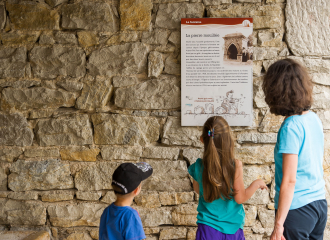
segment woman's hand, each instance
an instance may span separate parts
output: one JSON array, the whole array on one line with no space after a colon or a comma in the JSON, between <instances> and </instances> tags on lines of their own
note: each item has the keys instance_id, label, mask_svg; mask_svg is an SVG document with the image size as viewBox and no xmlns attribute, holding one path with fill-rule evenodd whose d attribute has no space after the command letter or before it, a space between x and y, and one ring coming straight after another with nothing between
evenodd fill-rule
<instances>
[{"instance_id":1,"label":"woman's hand","mask_svg":"<svg viewBox=\"0 0 330 240\"><path fill-rule=\"evenodd\" d=\"M271 235L270 240L285 240L284 236L283 235L284 228L283 225L277 224L274 227L274 229Z\"/></svg>"}]
</instances>

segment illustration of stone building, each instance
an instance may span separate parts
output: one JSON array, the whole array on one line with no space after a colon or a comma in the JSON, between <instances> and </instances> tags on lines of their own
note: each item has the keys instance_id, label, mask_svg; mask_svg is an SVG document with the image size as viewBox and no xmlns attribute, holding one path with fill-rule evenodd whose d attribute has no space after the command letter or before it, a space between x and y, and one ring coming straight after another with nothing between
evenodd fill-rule
<instances>
[{"instance_id":1,"label":"illustration of stone building","mask_svg":"<svg viewBox=\"0 0 330 240\"><path fill-rule=\"evenodd\" d=\"M250 58L249 54L250 55L247 51L248 45L247 47L248 38L247 38L241 33L231 33L233 34L228 34L223 37L225 41L224 48L224 60L236 60L239 62L247 62Z\"/></svg>"}]
</instances>

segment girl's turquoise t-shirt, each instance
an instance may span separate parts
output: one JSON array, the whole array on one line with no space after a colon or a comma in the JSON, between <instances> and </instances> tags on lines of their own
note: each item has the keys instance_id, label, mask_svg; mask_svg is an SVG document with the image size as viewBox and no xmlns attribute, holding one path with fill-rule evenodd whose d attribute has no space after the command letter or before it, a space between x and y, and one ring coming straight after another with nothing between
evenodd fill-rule
<instances>
[{"instance_id":1,"label":"girl's turquoise t-shirt","mask_svg":"<svg viewBox=\"0 0 330 240\"><path fill-rule=\"evenodd\" d=\"M202 159L198 158L197 161L188 168L189 173L199 185L199 201L197 209L198 213L197 218L197 223L205 224L225 234L235 234L239 228L243 229L244 225L245 215L244 209L242 204L237 204L234 199L230 200L223 200L219 198L210 203L205 201L203 197L203 191L202 176L203 168Z\"/></svg>"}]
</instances>

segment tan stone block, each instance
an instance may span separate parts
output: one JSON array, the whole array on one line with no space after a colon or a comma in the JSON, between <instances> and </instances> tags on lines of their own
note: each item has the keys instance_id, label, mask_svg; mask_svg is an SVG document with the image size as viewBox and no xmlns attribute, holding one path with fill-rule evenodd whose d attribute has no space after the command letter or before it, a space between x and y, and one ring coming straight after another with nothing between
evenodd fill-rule
<instances>
[{"instance_id":1,"label":"tan stone block","mask_svg":"<svg viewBox=\"0 0 330 240\"><path fill-rule=\"evenodd\" d=\"M3 4L1 5L0 6L0 29L3 29L5 27L6 21L7 15L6 17L6 12L5 5Z\"/></svg>"},{"instance_id":2,"label":"tan stone block","mask_svg":"<svg viewBox=\"0 0 330 240\"><path fill-rule=\"evenodd\" d=\"M50 240L50 236L48 232L46 231L42 231L34 233L23 239L24 240Z\"/></svg>"},{"instance_id":3,"label":"tan stone block","mask_svg":"<svg viewBox=\"0 0 330 240\"><path fill-rule=\"evenodd\" d=\"M151 234L159 234L160 232L160 228L156 227L154 228L144 228L145 233L146 235Z\"/></svg>"},{"instance_id":4,"label":"tan stone block","mask_svg":"<svg viewBox=\"0 0 330 240\"><path fill-rule=\"evenodd\" d=\"M4 146L0 147L0 161L5 162L12 162L17 158L23 153L23 149L19 147L7 147Z\"/></svg>"},{"instance_id":5,"label":"tan stone block","mask_svg":"<svg viewBox=\"0 0 330 240\"><path fill-rule=\"evenodd\" d=\"M142 155L142 147L140 146L103 146L101 150L101 154L103 159L106 160L139 160Z\"/></svg>"},{"instance_id":6,"label":"tan stone block","mask_svg":"<svg viewBox=\"0 0 330 240\"><path fill-rule=\"evenodd\" d=\"M157 208L161 206L161 204L159 198L159 194L156 192L143 192L134 198L135 203L139 206L150 208Z\"/></svg>"},{"instance_id":7,"label":"tan stone block","mask_svg":"<svg viewBox=\"0 0 330 240\"><path fill-rule=\"evenodd\" d=\"M190 165L191 165L196 162L197 159L199 158L203 158L203 156L204 150L202 149L189 148L185 148L184 150L183 148L183 158L189 161Z\"/></svg>"},{"instance_id":8,"label":"tan stone block","mask_svg":"<svg viewBox=\"0 0 330 240\"><path fill-rule=\"evenodd\" d=\"M31 119L48 118L52 116L55 111L55 109L38 109L36 110L31 110L30 113L29 118Z\"/></svg>"},{"instance_id":9,"label":"tan stone block","mask_svg":"<svg viewBox=\"0 0 330 240\"><path fill-rule=\"evenodd\" d=\"M264 93L262 89L262 86L263 78L261 77L257 78L255 78L253 79L254 95L254 104L259 108L268 108L268 106L266 102L265 101L265 97Z\"/></svg>"},{"instance_id":10,"label":"tan stone block","mask_svg":"<svg viewBox=\"0 0 330 240\"><path fill-rule=\"evenodd\" d=\"M194 201L194 193L192 192L160 192L159 194L159 198L162 205L176 205L188 203Z\"/></svg>"},{"instance_id":11,"label":"tan stone block","mask_svg":"<svg viewBox=\"0 0 330 240\"><path fill-rule=\"evenodd\" d=\"M138 83L140 83L139 79L135 76L124 76L122 77L117 76L113 77L113 86L116 87L124 87L137 84Z\"/></svg>"},{"instance_id":12,"label":"tan stone block","mask_svg":"<svg viewBox=\"0 0 330 240\"><path fill-rule=\"evenodd\" d=\"M270 170L269 166L259 165L247 165L243 166L243 177L245 188L249 186L253 181L257 179L261 179L265 181L266 184L270 184L272 179L272 174Z\"/></svg>"},{"instance_id":13,"label":"tan stone block","mask_svg":"<svg viewBox=\"0 0 330 240\"><path fill-rule=\"evenodd\" d=\"M241 144L242 143L267 143L265 144L272 143L276 143L277 139L277 134L275 133L263 133L251 132L247 132L245 133L241 133L237 134L237 142Z\"/></svg>"},{"instance_id":14,"label":"tan stone block","mask_svg":"<svg viewBox=\"0 0 330 240\"><path fill-rule=\"evenodd\" d=\"M162 72L165 65L164 66L163 55L160 53L155 51L151 51L153 52L149 53L148 60L148 77L159 77L159 76Z\"/></svg>"},{"instance_id":15,"label":"tan stone block","mask_svg":"<svg viewBox=\"0 0 330 240\"><path fill-rule=\"evenodd\" d=\"M41 200L45 202L53 202L66 201L74 199L74 192L70 191L53 191L49 192L44 192L41 196Z\"/></svg>"},{"instance_id":16,"label":"tan stone block","mask_svg":"<svg viewBox=\"0 0 330 240\"><path fill-rule=\"evenodd\" d=\"M8 11L10 19L12 24L12 28L16 29L27 30L59 30L59 22L60 16L56 10L50 10L45 4L32 2L24 2L16 4L15 3L7 2L6 5L6 10Z\"/></svg>"},{"instance_id":17,"label":"tan stone block","mask_svg":"<svg viewBox=\"0 0 330 240\"><path fill-rule=\"evenodd\" d=\"M97 45L99 44L99 39L96 33L89 31L79 31L78 33L77 31L78 40L79 44L84 48L85 48Z\"/></svg>"},{"instance_id":18,"label":"tan stone block","mask_svg":"<svg viewBox=\"0 0 330 240\"><path fill-rule=\"evenodd\" d=\"M117 198L114 192L115 191L108 191L105 196L104 195L100 201L105 203L110 204L116 201Z\"/></svg>"},{"instance_id":19,"label":"tan stone block","mask_svg":"<svg viewBox=\"0 0 330 240\"><path fill-rule=\"evenodd\" d=\"M16 231L12 230L14 231L0 231L0 236L5 240L20 240L25 238L34 233L34 231Z\"/></svg>"},{"instance_id":20,"label":"tan stone block","mask_svg":"<svg viewBox=\"0 0 330 240\"><path fill-rule=\"evenodd\" d=\"M275 217L275 211L273 210L268 210L262 206L258 208L258 216L261 223L264 228L272 228L274 227Z\"/></svg>"},{"instance_id":21,"label":"tan stone block","mask_svg":"<svg viewBox=\"0 0 330 240\"><path fill-rule=\"evenodd\" d=\"M177 227L175 228L171 227L169 228L165 228L160 231L160 233L159 240L172 239L181 239L186 238L187 233L187 229L182 227Z\"/></svg>"},{"instance_id":22,"label":"tan stone block","mask_svg":"<svg viewBox=\"0 0 330 240\"><path fill-rule=\"evenodd\" d=\"M76 198L82 200L91 201L95 201L99 200L102 194L101 192L85 192L80 191L76 192Z\"/></svg>"},{"instance_id":23,"label":"tan stone block","mask_svg":"<svg viewBox=\"0 0 330 240\"><path fill-rule=\"evenodd\" d=\"M83 233L73 233L69 235L66 239L67 240L92 240L91 236L87 233L85 232L81 232Z\"/></svg>"},{"instance_id":24,"label":"tan stone block","mask_svg":"<svg viewBox=\"0 0 330 240\"><path fill-rule=\"evenodd\" d=\"M281 47L282 40L283 36L283 32L279 30L274 29L271 29L267 30L260 30L258 33L258 43L260 46L277 47Z\"/></svg>"},{"instance_id":25,"label":"tan stone block","mask_svg":"<svg viewBox=\"0 0 330 240\"><path fill-rule=\"evenodd\" d=\"M99 230L97 229L93 229L95 230L92 230L89 232L91 237L96 240L100 239L99 238Z\"/></svg>"},{"instance_id":26,"label":"tan stone block","mask_svg":"<svg viewBox=\"0 0 330 240\"><path fill-rule=\"evenodd\" d=\"M196 226L197 216L197 205L195 204L184 204L177 207L175 207L172 213L172 220L175 226L176 225L183 225Z\"/></svg>"},{"instance_id":27,"label":"tan stone block","mask_svg":"<svg viewBox=\"0 0 330 240\"><path fill-rule=\"evenodd\" d=\"M284 120L284 117L282 116L277 116L268 112L267 112L262 121L260 124L260 126L258 129L259 132L272 132L277 133L281 126Z\"/></svg>"},{"instance_id":28,"label":"tan stone block","mask_svg":"<svg viewBox=\"0 0 330 240\"><path fill-rule=\"evenodd\" d=\"M257 207L255 206L248 205L244 205L245 213L245 226L253 226L256 220L257 214Z\"/></svg>"},{"instance_id":29,"label":"tan stone block","mask_svg":"<svg viewBox=\"0 0 330 240\"><path fill-rule=\"evenodd\" d=\"M149 44L161 45L165 45L167 44L170 33L170 31L166 29L157 28L152 31L147 31L143 32L141 41L144 43Z\"/></svg>"},{"instance_id":30,"label":"tan stone block","mask_svg":"<svg viewBox=\"0 0 330 240\"><path fill-rule=\"evenodd\" d=\"M258 61L268 59L273 59L277 57L278 56L279 48L277 47L254 47L253 50L253 59L254 61Z\"/></svg>"},{"instance_id":31,"label":"tan stone block","mask_svg":"<svg viewBox=\"0 0 330 240\"><path fill-rule=\"evenodd\" d=\"M168 74L179 75L181 75L181 57L180 55L178 56L174 54L171 54L170 56L166 58L165 63L165 67L164 72Z\"/></svg>"},{"instance_id":32,"label":"tan stone block","mask_svg":"<svg viewBox=\"0 0 330 240\"><path fill-rule=\"evenodd\" d=\"M8 197L8 198L18 200L37 200L38 198L38 194L37 192L33 192L27 191L29 192L9 192Z\"/></svg>"},{"instance_id":33,"label":"tan stone block","mask_svg":"<svg viewBox=\"0 0 330 240\"><path fill-rule=\"evenodd\" d=\"M180 150L180 148L168 147L149 146L147 147L145 147L143 151L142 158L158 159L162 159L177 160L179 156Z\"/></svg>"},{"instance_id":34,"label":"tan stone block","mask_svg":"<svg viewBox=\"0 0 330 240\"><path fill-rule=\"evenodd\" d=\"M173 224L171 214L172 208L168 207L154 208L150 209L137 206L133 206L133 208L137 210L140 216L142 221L143 227L157 227L161 225L168 225Z\"/></svg>"},{"instance_id":35,"label":"tan stone block","mask_svg":"<svg viewBox=\"0 0 330 240\"><path fill-rule=\"evenodd\" d=\"M58 148L26 148L24 152L24 156L28 158L43 157L51 158L52 157L59 157L60 153Z\"/></svg>"},{"instance_id":36,"label":"tan stone block","mask_svg":"<svg viewBox=\"0 0 330 240\"><path fill-rule=\"evenodd\" d=\"M7 175L4 168L0 168L0 190L2 191L6 191L7 189Z\"/></svg>"},{"instance_id":37,"label":"tan stone block","mask_svg":"<svg viewBox=\"0 0 330 240\"><path fill-rule=\"evenodd\" d=\"M253 61L253 76L259 77L261 75L262 65L263 62L261 61Z\"/></svg>"},{"instance_id":38,"label":"tan stone block","mask_svg":"<svg viewBox=\"0 0 330 240\"><path fill-rule=\"evenodd\" d=\"M60 150L61 158L62 160L77 161L82 161L95 162L96 160L96 158L100 151L101 150L97 148L77 147L69 147Z\"/></svg>"},{"instance_id":39,"label":"tan stone block","mask_svg":"<svg viewBox=\"0 0 330 240\"><path fill-rule=\"evenodd\" d=\"M61 44L77 45L78 43L76 36L74 33L67 32L63 32L60 31L56 32L54 37L56 42L56 43Z\"/></svg>"},{"instance_id":40,"label":"tan stone block","mask_svg":"<svg viewBox=\"0 0 330 240\"><path fill-rule=\"evenodd\" d=\"M8 193L12 193L9 191L0 191L0 198L8 198L6 197L10 194Z\"/></svg>"},{"instance_id":41,"label":"tan stone block","mask_svg":"<svg viewBox=\"0 0 330 240\"><path fill-rule=\"evenodd\" d=\"M40 33L41 32L22 33L24 32L5 32L1 34L1 40L3 45L24 45L33 44L38 40Z\"/></svg>"},{"instance_id":42,"label":"tan stone block","mask_svg":"<svg viewBox=\"0 0 330 240\"><path fill-rule=\"evenodd\" d=\"M123 43L134 42L136 42L140 40L142 35L143 34L139 31L123 31L125 32L120 32L113 35L107 40L106 44L109 45L115 45Z\"/></svg>"},{"instance_id":43,"label":"tan stone block","mask_svg":"<svg viewBox=\"0 0 330 240\"><path fill-rule=\"evenodd\" d=\"M274 162L274 153L273 155L275 145L267 145L259 146L261 145L255 146L256 145L248 146L244 145L242 146L236 146L235 151L235 157L243 162L243 163L248 164L261 164L270 163Z\"/></svg>"},{"instance_id":44,"label":"tan stone block","mask_svg":"<svg viewBox=\"0 0 330 240\"><path fill-rule=\"evenodd\" d=\"M195 240L196 238L196 236L197 228L188 228L187 236L187 240Z\"/></svg>"},{"instance_id":45,"label":"tan stone block","mask_svg":"<svg viewBox=\"0 0 330 240\"><path fill-rule=\"evenodd\" d=\"M15 78L28 77L28 76L27 72L30 66L27 62L27 49L24 47L1 47L0 50L0 55L2 56L0 62L0 77L3 78Z\"/></svg>"},{"instance_id":46,"label":"tan stone block","mask_svg":"<svg viewBox=\"0 0 330 240\"><path fill-rule=\"evenodd\" d=\"M270 202L269 191L265 189L264 190L258 189L252 196L252 197L245 202L245 204L258 205L264 205L269 203Z\"/></svg>"},{"instance_id":47,"label":"tan stone block","mask_svg":"<svg viewBox=\"0 0 330 240\"><path fill-rule=\"evenodd\" d=\"M134 0L136 1L128 0L123 0L121 1L120 2L120 8L119 8L121 19L121 29L122 31L127 30L134 30L147 31L150 29L151 19L151 11L153 7L152 2L151 0Z\"/></svg>"}]
</instances>

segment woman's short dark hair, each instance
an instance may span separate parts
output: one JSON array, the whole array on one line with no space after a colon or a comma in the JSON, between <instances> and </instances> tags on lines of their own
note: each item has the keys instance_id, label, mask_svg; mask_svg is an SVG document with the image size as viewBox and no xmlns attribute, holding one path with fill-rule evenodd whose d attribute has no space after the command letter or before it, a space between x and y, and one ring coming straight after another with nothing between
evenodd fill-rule
<instances>
[{"instance_id":1,"label":"woman's short dark hair","mask_svg":"<svg viewBox=\"0 0 330 240\"><path fill-rule=\"evenodd\" d=\"M297 114L301 115L303 111L309 110L312 104L312 99L313 85L310 77L306 69L297 62L291 59L283 59L272 64L269 68L264 78L262 87L265 95L265 100L270 109L270 112L276 115L289 116Z\"/></svg>"}]
</instances>

